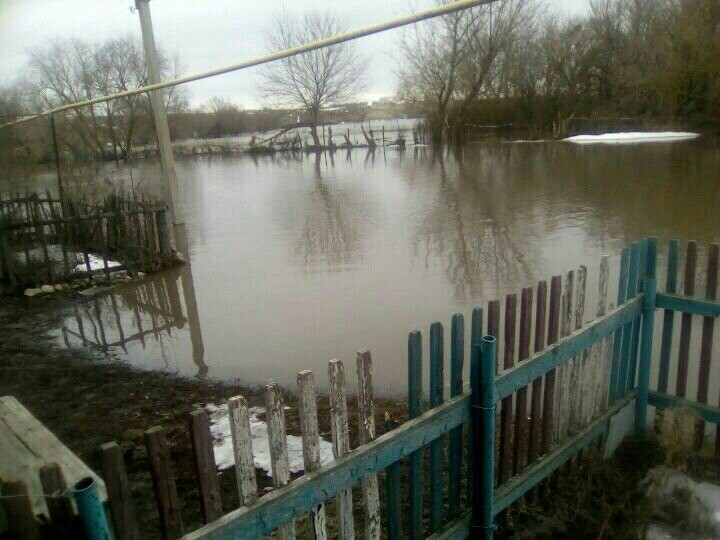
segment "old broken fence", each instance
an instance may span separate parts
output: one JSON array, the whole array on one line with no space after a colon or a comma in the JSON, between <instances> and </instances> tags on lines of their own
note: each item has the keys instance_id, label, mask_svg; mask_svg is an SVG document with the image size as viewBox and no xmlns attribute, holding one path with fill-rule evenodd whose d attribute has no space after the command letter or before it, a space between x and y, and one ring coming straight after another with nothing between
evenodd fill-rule
<instances>
[{"instance_id":1,"label":"old broken fence","mask_svg":"<svg viewBox=\"0 0 720 540\"><path fill-rule=\"evenodd\" d=\"M584 325L587 272L584 266L552 281L521 291L518 315L516 294L505 297L503 318L497 300L473 311L468 333L461 314L453 316L448 348L441 323L431 325L429 340L429 409L425 409L423 382L423 346L420 332L411 332L408 342L408 421L376 438L370 353L362 352L357 357L359 447L351 451L343 362L332 360L329 366L331 426L335 462L321 467L316 397L312 372L298 374L299 407L305 474L291 483L281 390L273 383L266 388L266 409L274 491L258 498L247 404L241 396L228 402L240 508L223 515L208 415L199 409L189 416L204 527L188 533L184 530L165 431L159 426L145 432L164 538L258 538L279 529L280 538L294 538L297 519L305 518L311 537L326 538L330 521L325 504L335 497L335 523L340 538L352 538L356 529L363 529L366 537L415 538L430 536L437 538L493 537L493 518L583 450L602 441L605 454L609 456L625 436L646 434L648 408L685 407L696 412L698 443L703 443L707 423L720 424L720 408L707 405L714 323L720 315L720 303L716 302L719 246L712 244L708 252L706 300L693 299L698 246L688 243L683 296L676 295L680 243L670 242L666 292L656 292L656 238L635 242L621 254L616 308L608 310L609 257L601 259L595 319ZM115 442L102 447L104 477L109 493L110 511L117 539L139 537L122 454ZM692 319L703 317L696 400L687 399ZM354 523L352 486L362 484L364 520ZM663 309L660 347L653 365L655 312ZM471 345L470 392L464 389L463 374L466 341ZM679 351L673 349L674 313L681 313ZM449 399L445 400L445 350L450 352ZM650 375L658 372L657 386L651 391ZM720 453L720 430L716 428L715 451ZM400 472L407 462L407 485ZM675 382L675 393L667 393L671 380ZM431 488L425 501L426 481Z\"/></svg>"},{"instance_id":2,"label":"old broken fence","mask_svg":"<svg viewBox=\"0 0 720 540\"><path fill-rule=\"evenodd\" d=\"M124 269L131 272L157 270L172 260L171 242L166 221L167 206L158 202L113 195L91 204L86 201L61 201L47 193L43 196L35 193L0 197L0 281L13 286L23 286L59 283L70 280Z\"/></svg>"}]
</instances>

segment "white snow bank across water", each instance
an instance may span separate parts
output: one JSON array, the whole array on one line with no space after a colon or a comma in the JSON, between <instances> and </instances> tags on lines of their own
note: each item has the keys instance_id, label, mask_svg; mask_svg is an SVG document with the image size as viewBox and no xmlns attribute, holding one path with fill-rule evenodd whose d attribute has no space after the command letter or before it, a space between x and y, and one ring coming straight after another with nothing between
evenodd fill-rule
<instances>
[{"instance_id":1,"label":"white snow bank across water","mask_svg":"<svg viewBox=\"0 0 720 540\"><path fill-rule=\"evenodd\" d=\"M89 258L90 266L92 271L104 269L104 265L102 257L99 258L92 254L89 254ZM80 253L75 254L76 260L83 261L75 267L75 272L87 272L87 267L84 261L84 255ZM121 266L121 263L112 260L108 260L108 268L110 269L115 268Z\"/></svg>"},{"instance_id":2,"label":"white snow bank across water","mask_svg":"<svg viewBox=\"0 0 720 540\"><path fill-rule=\"evenodd\" d=\"M214 451L217 468L221 471L235 466L229 416L227 404L218 406L208 404L205 408L210 418L210 428L213 439ZM257 417L265 412L264 408L254 407L249 409L251 440L255 467L264 470L268 476L272 477L272 471L270 455L267 424ZM290 469L291 473L298 473L304 471L301 437L288 435L287 442ZM332 443L320 439L320 458L322 467L333 461L333 454Z\"/></svg>"},{"instance_id":3,"label":"white snow bank across water","mask_svg":"<svg viewBox=\"0 0 720 540\"><path fill-rule=\"evenodd\" d=\"M570 142L578 144L631 144L646 143L669 142L674 142L694 139L700 137L700 134L688 132L622 132L618 133L609 133L598 135L580 135L563 139L564 142Z\"/></svg>"}]
</instances>

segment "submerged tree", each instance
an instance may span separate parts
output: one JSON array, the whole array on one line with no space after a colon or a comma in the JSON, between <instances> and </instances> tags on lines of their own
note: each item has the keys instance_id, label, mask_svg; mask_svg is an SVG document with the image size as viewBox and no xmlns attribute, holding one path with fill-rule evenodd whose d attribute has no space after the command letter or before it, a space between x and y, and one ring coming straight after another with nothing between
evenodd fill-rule
<instances>
[{"instance_id":1,"label":"submerged tree","mask_svg":"<svg viewBox=\"0 0 720 540\"><path fill-rule=\"evenodd\" d=\"M264 96L279 105L302 109L307 116L314 145L319 148L320 142L317 128L322 110L349 100L362 88L366 64L359 56L353 44L345 43L287 58L268 64L262 73ZM284 12L277 16L266 35L267 48L273 52L286 49L339 34L346 31L341 21L335 14L313 11L294 19Z\"/></svg>"}]
</instances>

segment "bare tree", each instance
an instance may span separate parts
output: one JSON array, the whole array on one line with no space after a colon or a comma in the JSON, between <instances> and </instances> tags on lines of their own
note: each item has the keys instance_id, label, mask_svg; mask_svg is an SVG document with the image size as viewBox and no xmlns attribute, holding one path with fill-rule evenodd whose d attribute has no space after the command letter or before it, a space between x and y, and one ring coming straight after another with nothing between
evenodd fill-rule
<instances>
[{"instance_id":1,"label":"bare tree","mask_svg":"<svg viewBox=\"0 0 720 540\"><path fill-rule=\"evenodd\" d=\"M362 87L367 64L359 56L353 44L344 43L338 45L287 58L268 64L262 73L264 96L278 104L302 109L306 115L309 123L314 146L321 147L317 128L323 109L350 100ZM298 18L291 17L285 12L278 15L266 35L267 46L270 51L282 50L342 33L345 28L339 17L332 13L311 11Z\"/></svg>"},{"instance_id":2,"label":"bare tree","mask_svg":"<svg viewBox=\"0 0 720 540\"><path fill-rule=\"evenodd\" d=\"M441 142L445 133L453 123L457 134L462 134L470 106L496 82L498 62L502 55L507 53L519 36L526 32L537 12L538 1L534 0L506 0L497 4L484 5L436 19L406 30L401 43L400 96L404 99L428 104L431 108L428 118L435 141ZM437 0L438 6L449 3L453 0Z\"/></svg>"},{"instance_id":3,"label":"bare tree","mask_svg":"<svg viewBox=\"0 0 720 540\"><path fill-rule=\"evenodd\" d=\"M89 44L79 40L59 40L44 48L33 51L30 58L28 84L32 91L35 107L46 109L123 91L146 85L148 80L141 44L131 36L112 38L100 44ZM118 158L129 151L141 121L151 117L150 101L146 95L137 95L123 98L71 111L64 116L75 137L63 137L63 143L76 155L88 154L97 159ZM187 107L186 90L178 87L166 92L166 102L169 112L177 112ZM176 75L181 66L178 58L160 54L161 72L166 76Z\"/></svg>"},{"instance_id":4,"label":"bare tree","mask_svg":"<svg viewBox=\"0 0 720 540\"><path fill-rule=\"evenodd\" d=\"M232 101L222 97L214 96L207 101L202 108L213 115L213 124L210 130L210 135L217 137L228 134L236 134L243 131L242 107Z\"/></svg>"}]
</instances>

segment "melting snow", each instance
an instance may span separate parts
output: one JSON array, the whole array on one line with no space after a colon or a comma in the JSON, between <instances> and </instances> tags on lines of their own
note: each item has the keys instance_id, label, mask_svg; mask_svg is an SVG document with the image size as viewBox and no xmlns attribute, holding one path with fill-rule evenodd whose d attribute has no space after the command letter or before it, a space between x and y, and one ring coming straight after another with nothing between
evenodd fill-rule
<instances>
[{"instance_id":1,"label":"melting snow","mask_svg":"<svg viewBox=\"0 0 720 540\"><path fill-rule=\"evenodd\" d=\"M609 133L598 135L580 135L563 139L564 141L579 144L631 144L651 142L673 142L694 139L700 136L700 134L687 132L629 132L621 133Z\"/></svg>"},{"instance_id":2,"label":"melting snow","mask_svg":"<svg viewBox=\"0 0 720 540\"><path fill-rule=\"evenodd\" d=\"M103 259L101 257L99 258L92 254L89 254L89 258L90 266L93 271L103 269L104 267ZM83 261L75 267L75 272L86 272L87 268L84 259L84 255L80 253L75 254L77 260ZM121 266L121 263L112 260L108 260L108 268L113 268Z\"/></svg>"},{"instance_id":3,"label":"melting snow","mask_svg":"<svg viewBox=\"0 0 720 540\"><path fill-rule=\"evenodd\" d=\"M207 404L206 409L210 419L216 465L219 470L224 470L234 466L234 459L229 417L227 404L217 406ZM249 408L250 428L255 467L264 470L268 476L272 476L267 424L257 416L264 413L265 409L258 407ZM301 437L288 435L287 442L290 469L291 473L298 473L304 470ZM320 439L320 457L322 466L329 464L333 461L332 443Z\"/></svg>"}]
</instances>

